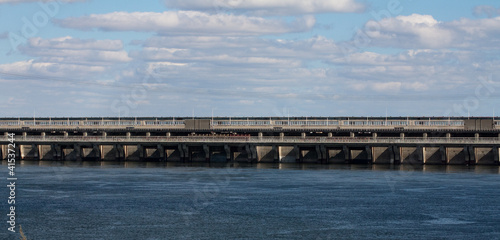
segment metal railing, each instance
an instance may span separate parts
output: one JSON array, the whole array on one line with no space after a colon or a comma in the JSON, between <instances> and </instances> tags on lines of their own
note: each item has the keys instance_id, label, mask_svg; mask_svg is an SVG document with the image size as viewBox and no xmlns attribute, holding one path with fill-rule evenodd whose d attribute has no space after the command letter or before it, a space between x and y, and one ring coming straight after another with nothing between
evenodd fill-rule
<instances>
[{"instance_id":1,"label":"metal railing","mask_svg":"<svg viewBox=\"0 0 500 240\"><path fill-rule=\"evenodd\" d=\"M20 143L41 142L47 143L62 142L88 142L111 143L129 142L160 143L250 143L338 143L379 143L396 144L400 143L405 144L500 144L500 138L396 138L385 138L357 137L353 138L347 137L269 137L231 136L197 136L175 137L158 137L154 136L148 137L124 137L80 136L70 136L66 137L58 136L16 136L16 142ZM7 136L0 141L1 142L7 142Z\"/></svg>"}]
</instances>

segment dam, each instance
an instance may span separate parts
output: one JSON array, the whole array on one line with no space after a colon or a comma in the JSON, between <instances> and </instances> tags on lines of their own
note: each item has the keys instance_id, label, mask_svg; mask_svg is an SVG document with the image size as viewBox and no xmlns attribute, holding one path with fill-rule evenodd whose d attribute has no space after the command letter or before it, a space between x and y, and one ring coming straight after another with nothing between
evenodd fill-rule
<instances>
[{"instance_id":1,"label":"dam","mask_svg":"<svg viewBox=\"0 0 500 240\"><path fill-rule=\"evenodd\" d=\"M500 129L500 121L493 118L426 117L258 117L177 118L171 117L151 118L0 118L0 158L8 159L10 153L15 155L16 160L51 161L156 161L179 162L234 162L279 163L307 163L330 164L334 163L385 164L467 165L499 165ZM9 138L14 135L14 144L9 146Z\"/></svg>"}]
</instances>

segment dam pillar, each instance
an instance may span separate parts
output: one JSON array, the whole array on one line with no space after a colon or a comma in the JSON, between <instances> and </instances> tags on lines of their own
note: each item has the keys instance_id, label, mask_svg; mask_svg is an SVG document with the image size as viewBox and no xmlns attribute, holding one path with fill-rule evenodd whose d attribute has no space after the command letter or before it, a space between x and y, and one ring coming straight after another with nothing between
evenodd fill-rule
<instances>
[{"instance_id":1,"label":"dam pillar","mask_svg":"<svg viewBox=\"0 0 500 240\"><path fill-rule=\"evenodd\" d=\"M400 164L401 162L401 150L399 146L394 146L392 147L393 151L394 161L390 163L393 164L393 163L396 164Z\"/></svg>"},{"instance_id":2,"label":"dam pillar","mask_svg":"<svg viewBox=\"0 0 500 240\"><path fill-rule=\"evenodd\" d=\"M208 163L210 160L210 149L208 145L206 144L203 145L203 150L205 155L205 159Z\"/></svg>"},{"instance_id":3,"label":"dam pillar","mask_svg":"<svg viewBox=\"0 0 500 240\"><path fill-rule=\"evenodd\" d=\"M163 145L159 144L157 146L157 150L159 154L159 160L163 162L164 161L166 160L165 149L165 147Z\"/></svg>"},{"instance_id":4,"label":"dam pillar","mask_svg":"<svg viewBox=\"0 0 500 240\"><path fill-rule=\"evenodd\" d=\"M227 161L231 161L232 160L231 157L231 150L229 146L230 145L225 144L224 146L224 150L226 155L226 159Z\"/></svg>"},{"instance_id":5,"label":"dam pillar","mask_svg":"<svg viewBox=\"0 0 500 240\"><path fill-rule=\"evenodd\" d=\"M62 156L63 156L61 145L57 144L52 144L53 152L53 159L56 160L62 160Z\"/></svg>"},{"instance_id":6,"label":"dam pillar","mask_svg":"<svg viewBox=\"0 0 500 240\"><path fill-rule=\"evenodd\" d=\"M345 163L350 163L351 161L351 155L350 150L348 146L344 145L343 148L344 155L344 159Z\"/></svg>"},{"instance_id":7,"label":"dam pillar","mask_svg":"<svg viewBox=\"0 0 500 240\"><path fill-rule=\"evenodd\" d=\"M366 156L366 158L369 163L373 163L372 153L372 149L371 147L367 145L365 148Z\"/></svg>"},{"instance_id":8,"label":"dam pillar","mask_svg":"<svg viewBox=\"0 0 500 240\"><path fill-rule=\"evenodd\" d=\"M245 148L248 158L247 160L250 162L256 161L257 157L257 153L255 145L247 144L246 143Z\"/></svg>"}]
</instances>

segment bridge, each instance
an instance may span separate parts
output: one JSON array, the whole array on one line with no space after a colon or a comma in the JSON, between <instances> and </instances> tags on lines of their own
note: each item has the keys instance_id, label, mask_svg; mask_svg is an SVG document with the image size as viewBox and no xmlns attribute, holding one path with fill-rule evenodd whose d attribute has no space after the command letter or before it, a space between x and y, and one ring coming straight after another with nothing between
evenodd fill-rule
<instances>
[{"instance_id":1,"label":"bridge","mask_svg":"<svg viewBox=\"0 0 500 240\"><path fill-rule=\"evenodd\" d=\"M9 146L9 134L15 133L15 146L14 153L17 159L25 160L70 161L156 161L189 162L225 162L230 161L263 162L345 163L401 164L499 165L500 121L492 118L411 117L403 118L316 117L286 118L271 117L267 118L219 118L38 118L8 118L0 119L0 133L5 136L0 138L0 157L8 160Z\"/></svg>"}]
</instances>

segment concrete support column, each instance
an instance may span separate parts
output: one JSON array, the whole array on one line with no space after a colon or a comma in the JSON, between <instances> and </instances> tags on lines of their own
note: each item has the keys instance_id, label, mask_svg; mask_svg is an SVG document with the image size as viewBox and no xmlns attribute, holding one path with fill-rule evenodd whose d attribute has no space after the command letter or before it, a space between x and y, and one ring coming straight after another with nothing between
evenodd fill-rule
<instances>
[{"instance_id":1,"label":"concrete support column","mask_svg":"<svg viewBox=\"0 0 500 240\"><path fill-rule=\"evenodd\" d=\"M203 150L205 154L205 158L208 163L210 160L210 153L209 146L206 144L203 145Z\"/></svg>"},{"instance_id":2,"label":"concrete support column","mask_svg":"<svg viewBox=\"0 0 500 240\"><path fill-rule=\"evenodd\" d=\"M302 138L306 138L306 133L304 132L302 132L301 135Z\"/></svg>"},{"instance_id":3,"label":"concrete support column","mask_svg":"<svg viewBox=\"0 0 500 240\"><path fill-rule=\"evenodd\" d=\"M328 135L329 138L332 138L333 137L333 133L329 132ZM499 137L500 139L500 135L499 133Z\"/></svg>"},{"instance_id":4,"label":"concrete support column","mask_svg":"<svg viewBox=\"0 0 500 240\"><path fill-rule=\"evenodd\" d=\"M159 144L157 146L157 150L159 153L160 161L165 161L165 149L163 145Z\"/></svg>"},{"instance_id":5,"label":"concrete support column","mask_svg":"<svg viewBox=\"0 0 500 240\"><path fill-rule=\"evenodd\" d=\"M88 135L88 133L87 132L83 132L83 137L87 137Z\"/></svg>"},{"instance_id":6,"label":"concrete support column","mask_svg":"<svg viewBox=\"0 0 500 240\"><path fill-rule=\"evenodd\" d=\"M355 137L355 133L354 132L350 132L350 137L353 138Z\"/></svg>"},{"instance_id":7,"label":"concrete support column","mask_svg":"<svg viewBox=\"0 0 500 240\"><path fill-rule=\"evenodd\" d=\"M166 135L166 137L171 137L171 133L169 132L167 132Z\"/></svg>"},{"instance_id":8,"label":"concrete support column","mask_svg":"<svg viewBox=\"0 0 500 240\"><path fill-rule=\"evenodd\" d=\"M378 135L377 133L372 133L372 138L375 139L379 136Z\"/></svg>"},{"instance_id":9,"label":"concrete support column","mask_svg":"<svg viewBox=\"0 0 500 240\"><path fill-rule=\"evenodd\" d=\"M150 137L151 135L151 133L150 132L146 132L146 137Z\"/></svg>"},{"instance_id":10,"label":"concrete support column","mask_svg":"<svg viewBox=\"0 0 500 240\"><path fill-rule=\"evenodd\" d=\"M295 158L296 162L301 162L301 156L300 149L297 144L296 146L295 144L294 148Z\"/></svg>"},{"instance_id":11,"label":"concrete support column","mask_svg":"<svg viewBox=\"0 0 500 240\"><path fill-rule=\"evenodd\" d=\"M423 136L421 136L425 139L427 139L428 135L427 133L423 133Z\"/></svg>"},{"instance_id":12,"label":"concrete support column","mask_svg":"<svg viewBox=\"0 0 500 240\"><path fill-rule=\"evenodd\" d=\"M231 151L229 145L225 144L227 145L224 145L224 149L226 154L226 160L229 161L231 160Z\"/></svg>"}]
</instances>

